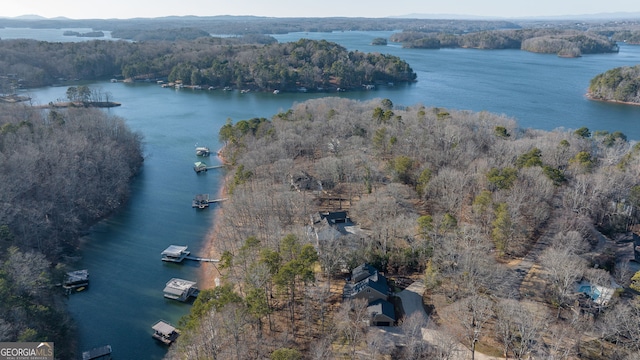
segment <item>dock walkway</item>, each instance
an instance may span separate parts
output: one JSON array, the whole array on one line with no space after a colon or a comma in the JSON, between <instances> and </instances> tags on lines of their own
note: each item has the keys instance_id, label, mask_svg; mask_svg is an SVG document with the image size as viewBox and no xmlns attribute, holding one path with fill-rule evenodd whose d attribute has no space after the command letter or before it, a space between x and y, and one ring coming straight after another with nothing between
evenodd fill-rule
<instances>
[{"instance_id":1,"label":"dock walkway","mask_svg":"<svg viewBox=\"0 0 640 360\"><path fill-rule=\"evenodd\" d=\"M206 262L214 262L216 263L220 261L219 259L206 258L190 255L188 255L184 258L186 259L195 261Z\"/></svg>"},{"instance_id":2,"label":"dock walkway","mask_svg":"<svg viewBox=\"0 0 640 360\"><path fill-rule=\"evenodd\" d=\"M203 209L209 207L209 203L210 204L226 201L227 199L228 198L211 199L209 198L209 194L197 194L192 201L192 207L195 208Z\"/></svg>"}]
</instances>

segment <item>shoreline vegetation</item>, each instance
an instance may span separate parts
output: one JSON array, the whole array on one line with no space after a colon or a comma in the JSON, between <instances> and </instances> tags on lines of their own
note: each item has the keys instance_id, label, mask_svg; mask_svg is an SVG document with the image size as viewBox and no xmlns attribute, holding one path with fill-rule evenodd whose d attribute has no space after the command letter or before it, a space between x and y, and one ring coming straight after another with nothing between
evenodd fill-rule
<instances>
[{"instance_id":1,"label":"shoreline vegetation","mask_svg":"<svg viewBox=\"0 0 640 360\"><path fill-rule=\"evenodd\" d=\"M214 223L212 227L205 237L204 246L204 252L208 258L221 259L221 254L218 250L216 240L220 231L220 224L224 217L224 213L223 204L215 207L213 215L214 219ZM213 263L208 263L204 262L202 265L199 278L203 280L201 284L201 289L213 289L218 286L222 276L219 268ZM217 198L228 198L227 187L229 173L224 175L223 181L218 191ZM223 149L221 149L216 153L222 164L226 164L227 162L223 155Z\"/></svg>"},{"instance_id":2,"label":"shoreline vegetation","mask_svg":"<svg viewBox=\"0 0 640 360\"><path fill-rule=\"evenodd\" d=\"M122 104L118 102L108 101L109 102L103 101L68 101L64 102L52 102L46 105L40 105L35 108L46 108L50 109L63 108L108 108L121 106Z\"/></svg>"},{"instance_id":3,"label":"shoreline vegetation","mask_svg":"<svg viewBox=\"0 0 640 360\"><path fill-rule=\"evenodd\" d=\"M142 81L161 80L176 84L205 88L234 88L242 90L291 92L308 91L328 92L360 89L365 86L407 83L416 81L417 75L408 63L395 55L350 51L336 43L320 40L301 39L295 42L279 43L272 37L255 35L242 37L218 38L211 37L171 42L163 41L136 42L116 41L101 41L46 43L33 40L1 40L0 57L5 53L16 61L3 68L4 73L0 73L0 91L9 93L17 89L51 85L66 79L80 79L84 80L109 79L129 81Z\"/></svg>"},{"instance_id":4,"label":"shoreline vegetation","mask_svg":"<svg viewBox=\"0 0 640 360\"><path fill-rule=\"evenodd\" d=\"M131 179L137 175L143 163L142 136L130 130L123 120L98 109L85 107L53 108L47 111L21 103L0 103L0 182L0 254L0 335L3 341L40 341L56 339L56 358L77 359L77 330L64 305L63 292L59 286L77 259L79 245L90 226L120 210L128 200Z\"/></svg>"},{"instance_id":5,"label":"shoreline vegetation","mask_svg":"<svg viewBox=\"0 0 640 360\"><path fill-rule=\"evenodd\" d=\"M622 101L610 99L605 99L596 97L592 94L588 92L584 95L588 100L601 102L613 104L628 105L636 106L640 106L640 102Z\"/></svg>"},{"instance_id":6,"label":"shoreline vegetation","mask_svg":"<svg viewBox=\"0 0 640 360\"><path fill-rule=\"evenodd\" d=\"M616 42L603 35L593 32L588 32L572 29L562 29L558 28L546 29L534 28L530 29L508 29L492 30L462 34L438 33L431 33L416 31L406 31L395 33L390 37L390 41L402 43L402 47L430 49L453 48L500 49L517 49L536 53L553 54L566 58L575 58L587 54L619 52L619 48Z\"/></svg>"}]
</instances>

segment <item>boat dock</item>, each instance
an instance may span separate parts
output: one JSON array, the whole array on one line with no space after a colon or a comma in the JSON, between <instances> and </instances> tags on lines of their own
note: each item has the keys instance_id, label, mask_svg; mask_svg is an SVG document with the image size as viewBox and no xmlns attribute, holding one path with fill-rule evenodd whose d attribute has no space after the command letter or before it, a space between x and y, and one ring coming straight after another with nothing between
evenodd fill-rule
<instances>
[{"instance_id":1,"label":"boat dock","mask_svg":"<svg viewBox=\"0 0 640 360\"><path fill-rule=\"evenodd\" d=\"M195 286L196 282L191 281L177 278L173 278L167 282L165 287L163 291L164 297L170 299L185 302L191 298L196 298L199 293L199 289Z\"/></svg>"},{"instance_id":2,"label":"boat dock","mask_svg":"<svg viewBox=\"0 0 640 360\"><path fill-rule=\"evenodd\" d=\"M82 358L83 360L106 359L111 359L111 357L112 349L110 345L106 345L101 347L90 349L92 350L84 351L82 354Z\"/></svg>"},{"instance_id":3,"label":"boat dock","mask_svg":"<svg viewBox=\"0 0 640 360\"><path fill-rule=\"evenodd\" d=\"M195 208L203 209L209 207L209 204L221 202L227 200L227 198L214 199L210 199L208 194L197 194L194 198L192 202L192 207Z\"/></svg>"},{"instance_id":4,"label":"boat dock","mask_svg":"<svg viewBox=\"0 0 640 360\"><path fill-rule=\"evenodd\" d=\"M162 261L180 263L185 259L194 261L205 262L218 262L221 260L217 259L205 258L193 255L187 250L187 246L171 245L161 253Z\"/></svg>"},{"instance_id":5,"label":"boat dock","mask_svg":"<svg viewBox=\"0 0 640 360\"><path fill-rule=\"evenodd\" d=\"M226 166L225 164L220 165L208 166L205 162L199 161L194 163L194 170L196 173L205 172L211 169L213 169L222 168Z\"/></svg>"},{"instance_id":6,"label":"boat dock","mask_svg":"<svg viewBox=\"0 0 640 360\"><path fill-rule=\"evenodd\" d=\"M207 147L204 146L200 147L196 147L196 156L201 156L206 157L210 155L210 149Z\"/></svg>"},{"instance_id":7,"label":"boat dock","mask_svg":"<svg viewBox=\"0 0 640 360\"><path fill-rule=\"evenodd\" d=\"M65 290L66 294L70 294L72 290L81 291L89 286L89 273L87 269L66 272L62 286Z\"/></svg>"},{"instance_id":8,"label":"boat dock","mask_svg":"<svg viewBox=\"0 0 640 360\"><path fill-rule=\"evenodd\" d=\"M173 326L167 322L161 320L152 326L152 328L154 331L152 337L158 340L167 345L169 345L175 341L179 335L179 331Z\"/></svg>"}]
</instances>

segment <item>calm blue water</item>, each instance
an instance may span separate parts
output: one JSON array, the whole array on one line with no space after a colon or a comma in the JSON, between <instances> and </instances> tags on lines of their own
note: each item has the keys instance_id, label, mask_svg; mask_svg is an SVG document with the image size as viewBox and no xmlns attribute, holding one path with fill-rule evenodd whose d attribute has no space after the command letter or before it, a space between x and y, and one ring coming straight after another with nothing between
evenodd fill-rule
<instances>
[{"instance_id":1,"label":"calm blue water","mask_svg":"<svg viewBox=\"0 0 640 360\"><path fill-rule=\"evenodd\" d=\"M87 28L71 28L49 29L14 28L0 28L0 39L6 40L11 39L33 39L51 42L72 42L96 40L117 40L111 37L111 31L103 31L105 36L101 38L66 36L63 35L64 31L73 31L81 33L85 33L93 31L93 29Z\"/></svg>"},{"instance_id":2,"label":"calm blue water","mask_svg":"<svg viewBox=\"0 0 640 360\"><path fill-rule=\"evenodd\" d=\"M195 145L207 145L218 150L217 131L229 118L235 121L257 117L267 117L289 108L295 103L328 94L293 94L249 93L163 89L154 84L105 83L89 84L112 93L110 97L124 105L107 111L126 119L130 127L144 134L146 158L142 173L134 182L131 201L123 211L95 227L82 248L83 259L77 266L91 270L92 282L89 290L69 297L69 308L79 325L81 350L110 343L116 359L160 359L167 350L152 340L150 326L161 318L175 323L190 306L163 299L162 292L165 282L174 277L197 279L200 273L195 264L171 265L160 262L160 252L170 244L186 244L197 255L215 219L213 210L196 211L189 206L194 193L216 193L221 185L222 173L215 171L197 175L192 171ZM330 94L355 99L389 98L397 105L423 105L479 111L486 110L516 118L521 127L543 129L588 127L592 130L622 131L631 139L640 139L640 107L608 104L588 101L584 97L589 80L595 75L613 67L640 64L640 47L622 45L619 54L591 55L576 59L567 59L512 50L487 51L462 49L424 50L402 48L393 44L383 47L368 45L374 37L389 36L390 32L341 32L337 33L277 35L281 41L297 40L302 37L335 41L352 50L385 52L397 55L408 61L418 75L418 83L365 91ZM37 104L64 98L67 86L39 89L29 92ZM215 163L216 157L204 161Z\"/></svg>"}]
</instances>

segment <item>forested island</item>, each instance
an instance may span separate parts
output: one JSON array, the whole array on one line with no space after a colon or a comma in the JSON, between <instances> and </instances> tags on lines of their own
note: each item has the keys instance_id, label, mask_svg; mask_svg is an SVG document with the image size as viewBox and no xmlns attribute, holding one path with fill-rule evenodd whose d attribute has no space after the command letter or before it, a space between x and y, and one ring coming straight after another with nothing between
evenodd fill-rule
<instances>
[{"instance_id":1,"label":"forested island","mask_svg":"<svg viewBox=\"0 0 640 360\"><path fill-rule=\"evenodd\" d=\"M400 42L407 48L423 48L432 49L461 47L466 48L489 49L520 49L531 52L556 54L565 57L576 57L586 54L617 52L618 48L616 42L603 35L592 32L588 32L570 29L536 29L500 30L491 30L479 32L459 34L445 33L435 33L416 31L405 31L391 35L391 41Z\"/></svg>"},{"instance_id":2,"label":"forested island","mask_svg":"<svg viewBox=\"0 0 640 360\"><path fill-rule=\"evenodd\" d=\"M109 216L126 202L129 194L129 182L137 173L143 163L141 135L130 131L121 118L111 116L97 109L83 108L59 109L43 112L24 103L0 104L0 254L0 342L31 341L55 341L56 357L60 359L77 359L75 326L64 309L63 292L59 285L75 259L79 256L77 248L80 239L95 222Z\"/></svg>"},{"instance_id":3,"label":"forested island","mask_svg":"<svg viewBox=\"0 0 640 360\"><path fill-rule=\"evenodd\" d=\"M413 359L450 359L459 345L495 356L549 358L632 359L640 348L640 305L636 292L640 287L640 275L633 276L626 259L633 256L633 241L627 232L640 221L639 146L629 142L623 133L583 129L551 132L518 128L514 120L503 116L420 106L397 107L388 99L359 102L334 97L308 101L270 117L228 122L220 131L224 158L234 166L226 181L229 200L223 204L214 243L222 257L223 286L201 292L189 315L180 322L183 334L169 352L168 359L198 358L243 359L247 358L298 359L352 358L363 352L374 358ZM346 272L366 263L387 276L393 295L415 280L425 285L424 301L430 317L431 341L423 341L424 317L402 318L402 307L392 295L403 337L398 347L368 323L367 302L343 300ZM347 233L333 232L313 214L347 210L350 229ZM578 290L578 282L603 295L599 302L590 290Z\"/></svg>"},{"instance_id":4,"label":"forested island","mask_svg":"<svg viewBox=\"0 0 640 360\"><path fill-rule=\"evenodd\" d=\"M628 66L611 69L591 79L587 96L592 99L605 101L616 102L640 105L640 65L630 67Z\"/></svg>"},{"instance_id":5,"label":"forested island","mask_svg":"<svg viewBox=\"0 0 640 360\"><path fill-rule=\"evenodd\" d=\"M313 91L347 90L361 87L365 85L409 82L416 81L416 74L406 62L396 56L347 50L335 43L302 39L296 42L280 44L270 37L253 35L242 38L205 38L189 41L134 42L116 41L94 41L74 43L50 43L31 40L3 40L0 52L0 65L6 73L2 82L4 93L15 87L34 87L54 84L61 79L73 79L96 80L120 76L130 80L166 79L171 82L178 81L185 85L195 85L220 88L231 87L239 89L293 91L303 88ZM244 40L253 44L243 44Z\"/></svg>"}]
</instances>

